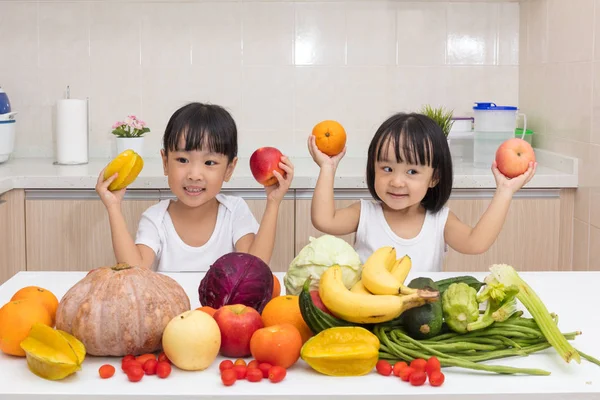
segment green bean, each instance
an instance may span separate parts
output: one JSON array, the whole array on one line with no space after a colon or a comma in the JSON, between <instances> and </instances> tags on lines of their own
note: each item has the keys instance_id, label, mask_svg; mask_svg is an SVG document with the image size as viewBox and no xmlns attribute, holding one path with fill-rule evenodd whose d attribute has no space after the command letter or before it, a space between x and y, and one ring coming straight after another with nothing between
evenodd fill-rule
<instances>
[{"instance_id":1,"label":"green bean","mask_svg":"<svg viewBox=\"0 0 600 400\"><path fill-rule=\"evenodd\" d=\"M577 352L584 358L590 362L591 362L599 366L600 366L600 360L597 359L592 356L582 352L576 349Z\"/></svg>"}]
</instances>

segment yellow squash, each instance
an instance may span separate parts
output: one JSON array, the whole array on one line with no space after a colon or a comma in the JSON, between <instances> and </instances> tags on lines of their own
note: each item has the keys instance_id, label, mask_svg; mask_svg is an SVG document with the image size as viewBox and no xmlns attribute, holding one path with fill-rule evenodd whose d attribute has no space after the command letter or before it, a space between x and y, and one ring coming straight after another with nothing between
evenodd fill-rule
<instances>
[{"instance_id":1,"label":"yellow squash","mask_svg":"<svg viewBox=\"0 0 600 400\"><path fill-rule=\"evenodd\" d=\"M54 329L43 324L37 323L33 325L27 338L22 341L20 345L26 354L26 358L29 369L36 375L49 380L60 380L80 370L86 354L86 350L83 344L75 337L63 331Z\"/></svg>"},{"instance_id":2,"label":"yellow squash","mask_svg":"<svg viewBox=\"0 0 600 400\"><path fill-rule=\"evenodd\" d=\"M116 173L118 173L117 178L109 185L108 189L111 191L121 190L129 185L137 178L143 167L143 160L141 156L131 149L129 149L124 151L109 163L104 172L104 181Z\"/></svg>"},{"instance_id":3,"label":"yellow squash","mask_svg":"<svg viewBox=\"0 0 600 400\"><path fill-rule=\"evenodd\" d=\"M301 349L301 358L315 370L323 374L333 376L359 376L364 375L372 371L378 360L380 343L378 338L372 333L361 327L334 327L322 331L308 340Z\"/></svg>"}]
</instances>

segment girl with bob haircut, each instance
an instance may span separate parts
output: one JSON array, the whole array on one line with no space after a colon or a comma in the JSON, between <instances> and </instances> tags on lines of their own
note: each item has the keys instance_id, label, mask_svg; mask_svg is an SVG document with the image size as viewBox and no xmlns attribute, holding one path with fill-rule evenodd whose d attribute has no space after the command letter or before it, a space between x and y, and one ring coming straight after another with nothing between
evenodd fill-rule
<instances>
[{"instance_id":1,"label":"girl with bob haircut","mask_svg":"<svg viewBox=\"0 0 600 400\"><path fill-rule=\"evenodd\" d=\"M510 179L501 174L494 160L492 170L497 188L490 204L474 228L464 224L446 205L452 191L453 179L452 162L447 140L440 127L431 119L425 115L413 113L396 113L383 122L376 132L369 146L366 173L367 186L374 200L361 200L344 208L336 209L334 203L334 180L336 169L346 150L335 156L330 157L318 150L313 135L309 136L308 145L311 156L321 168L311 204L311 219L315 228L327 234L336 235L356 234L354 246L363 264L376 249L386 246L394 246L399 255L408 255L412 261L413 269L420 271L441 271L447 246L462 254L479 254L488 250L495 241L504 223L513 195L534 176L537 163L530 163L528 170L520 176Z\"/></svg>"},{"instance_id":2,"label":"girl with bob haircut","mask_svg":"<svg viewBox=\"0 0 600 400\"><path fill-rule=\"evenodd\" d=\"M206 271L213 262L223 255L235 251L253 254L269 264L274 245L279 206L292 181L294 169L290 160L283 155L279 164L286 176L274 171L278 183L264 188L267 195L266 207L260 227L243 198L220 193L223 184L230 180L237 162L237 127L231 115L221 106L199 103L191 103L180 108L172 115L166 127L161 153L164 175L168 177L168 185L177 200L163 200L148 208L141 216L135 241L128 232L121 205L126 189L112 192L107 189L117 174L104 181L102 171L98 178L96 190L108 212L113 246L117 262L122 262L159 271Z\"/></svg>"}]
</instances>

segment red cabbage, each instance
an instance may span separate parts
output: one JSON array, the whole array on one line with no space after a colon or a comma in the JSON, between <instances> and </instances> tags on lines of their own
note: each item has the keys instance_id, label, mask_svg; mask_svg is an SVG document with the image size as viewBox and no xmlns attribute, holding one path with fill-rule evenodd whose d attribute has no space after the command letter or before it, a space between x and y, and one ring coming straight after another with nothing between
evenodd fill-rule
<instances>
[{"instance_id":1,"label":"red cabbage","mask_svg":"<svg viewBox=\"0 0 600 400\"><path fill-rule=\"evenodd\" d=\"M260 313L271 298L274 284L272 272L266 263L258 257L247 253L233 252L222 256L213 263L200 283L198 291L201 306L209 306L217 309L224 305L237 304L243 304L256 310Z\"/></svg>"}]
</instances>

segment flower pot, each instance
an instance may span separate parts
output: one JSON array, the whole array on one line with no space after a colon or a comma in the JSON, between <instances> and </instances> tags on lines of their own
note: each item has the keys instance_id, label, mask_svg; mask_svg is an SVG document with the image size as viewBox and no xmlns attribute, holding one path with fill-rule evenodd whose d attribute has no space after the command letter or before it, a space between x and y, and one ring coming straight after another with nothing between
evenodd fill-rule
<instances>
[{"instance_id":1,"label":"flower pot","mask_svg":"<svg viewBox=\"0 0 600 400\"><path fill-rule=\"evenodd\" d=\"M130 149L134 151L143 157L144 137L117 137L116 139L117 151L117 155L128 149Z\"/></svg>"}]
</instances>

